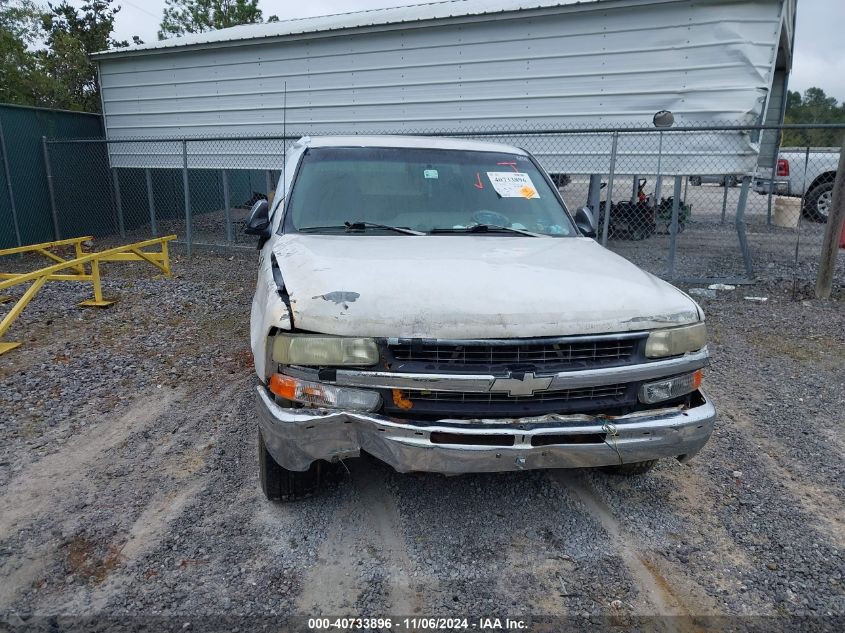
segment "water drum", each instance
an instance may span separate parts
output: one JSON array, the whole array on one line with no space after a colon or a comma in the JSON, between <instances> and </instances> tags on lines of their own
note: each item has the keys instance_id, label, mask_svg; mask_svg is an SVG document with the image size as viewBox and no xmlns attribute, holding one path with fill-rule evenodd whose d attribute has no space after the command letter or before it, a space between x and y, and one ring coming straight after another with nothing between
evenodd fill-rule
<instances>
[{"instance_id":1,"label":"water drum","mask_svg":"<svg viewBox=\"0 0 845 633\"><path fill-rule=\"evenodd\" d=\"M794 228L798 226L801 210L801 198L781 196L777 196L775 199L772 221L774 225L785 228Z\"/></svg>"}]
</instances>

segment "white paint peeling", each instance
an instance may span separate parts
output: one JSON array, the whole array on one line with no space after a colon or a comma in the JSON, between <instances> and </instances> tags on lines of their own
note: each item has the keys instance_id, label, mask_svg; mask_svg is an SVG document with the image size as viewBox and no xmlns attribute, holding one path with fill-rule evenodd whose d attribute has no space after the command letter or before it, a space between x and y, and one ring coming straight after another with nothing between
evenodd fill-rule
<instances>
[{"instance_id":1,"label":"white paint peeling","mask_svg":"<svg viewBox=\"0 0 845 633\"><path fill-rule=\"evenodd\" d=\"M316 235L291 234L278 237L273 246L290 294L296 327L307 331L354 336L441 338L513 338L639 331L699 321L697 305L680 291L586 238L544 238L488 236ZM357 294L355 303L325 300L334 293Z\"/></svg>"}]
</instances>

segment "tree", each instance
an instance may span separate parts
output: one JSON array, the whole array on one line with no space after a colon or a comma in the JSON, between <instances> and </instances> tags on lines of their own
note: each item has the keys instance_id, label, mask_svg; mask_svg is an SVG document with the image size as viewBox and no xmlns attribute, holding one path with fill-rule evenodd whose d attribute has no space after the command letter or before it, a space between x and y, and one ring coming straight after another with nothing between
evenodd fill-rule
<instances>
[{"instance_id":1,"label":"tree","mask_svg":"<svg viewBox=\"0 0 845 633\"><path fill-rule=\"evenodd\" d=\"M785 118L785 124L845 123L845 102L840 107L836 98L827 96L823 89L813 87L806 90L803 96L798 92L789 91L787 95L787 102ZM786 130L783 135L782 146L807 146L818 147L839 145L840 140L836 131L819 129L808 129L804 130Z\"/></svg>"},{"instance_id":2,"label":"tree","mask_svg":"<svg viewBox=\"0 0 845 633\"><path fill-rule=\"evenodd\" d=\"M30 105L38 103L38 96L48 81L39 67L37 56L31 48L38 40L40 21L40 10L31 0L0 0L0 102Z\"/></svg>"},{"instance_id":3,"label":"tree","mask_svg":"<svg viewBox=\"0 0 845 633\"><path fill-rule=\"evenodd\" d=\"M258 0L167 0L165 6L158 36L160 40L170 37L203 32L244 24L261 23L263 18L262 12L258 7ZM278 16L269 16L268 22L278 21Z\"/></svg>"},{"instance_id":4,"label":"tree","mask_svg":"<svg viewBox=\"0 0 845 633\"><path fill-rule=\"evenodd\" d=\"M112 7L114 0L90 0L78 10L64 0L59 5L48 5L49 11L41 14L41 26L47 48L39 52L39 63L44 72L52 79L41 96L42 104L62 108L99 112L101 107L99 81L96 65L89 57L93 53L111 48L128 46L129 42L115 40L112 36L115 17L120 10L119 6ZM136 35L132 43L142 43Z\"/></svg>"}]
</instances>

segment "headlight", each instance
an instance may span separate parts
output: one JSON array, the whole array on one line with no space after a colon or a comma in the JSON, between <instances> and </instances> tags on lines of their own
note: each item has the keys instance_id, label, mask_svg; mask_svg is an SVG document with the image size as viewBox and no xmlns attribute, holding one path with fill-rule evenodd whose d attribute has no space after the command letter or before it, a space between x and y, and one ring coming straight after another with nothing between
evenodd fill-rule
<instances>
[{"instance_id":1,"label":"headlight","mask_svg":"<svg viewBox=\"0 0 845 633\"><path fill-rule=\"evenodd\" d=\"M655 358L676 356L703 348L706 344L706 327L704 323L698 323L693 325L650 332L647 342L645 353L648 358Z\"/></svg>"},{"instance_id":2,"label":"headlight","mask_svg":"<svg viewBox=\"0 0 845 633\"><path fill-rule=\"evenodd\" d=\"M676 398L685 395L694 391L700 387L703 373L701 369L692 373L663 380L647 383L641 386L639 393L639 399L641 403L651 404Z\"/></svg>"},{"instance_id":3,"label":"headlight","mask_svg":"<svg viewBox=\"0 0 845 633\"><path fill-rule=\"evenodd\" d=\"M273 360L283 364L325 366L352 365L363 366L375 365L378 361L378 350L374 340L367 338L352 338L311 335L276 335L273 346Z\"/></svg>"},{"instance_id":4,"label":"headlight","mask_svg":"<svg viewBox=\"0 0 845 633\"><path fill-rule=\"evenodd\" d=\"M350 410L373 411L381 407L381 398L378 392L343 388L316 382L306 381L280 374L273 374L270 379L268 386L271 392L285 399L317 407L323 407Z\"/></svg>"}]
</instances>

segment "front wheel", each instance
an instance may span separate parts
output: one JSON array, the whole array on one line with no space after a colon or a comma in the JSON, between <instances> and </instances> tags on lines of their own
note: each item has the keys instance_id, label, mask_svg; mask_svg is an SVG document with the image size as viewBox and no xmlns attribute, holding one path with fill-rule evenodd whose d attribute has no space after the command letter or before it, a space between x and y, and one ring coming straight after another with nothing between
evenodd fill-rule
<instances>
[{"instance_id":1,"label":"front wheel","mask_svg":"<svg viewBox=\"0 0 845 633\"><path fill-rule=\"evenodd\" d=\"M804 205L804 215L811 219L823 223L827 222L832 204L832 198L833 182L825 182L814 187L806 194Z\"/></svg>"},{"instance_id":2,"label":"front wheel","mask_svg":"<svg viewBox=\"0 0 845 633\"><path fill-rule=\"evenodd\" d=\"M284 468L277 463L267 449L262 435L259 430L258 437L258 455L260 484L262 491L268 500L275 501L291 501L308 497L312 495L319 489L324 468L328 464L318 461L313 462L307 471L292 471Z\"/></svg>"},{"instance_id":3,"label":"front wheel","mask_svg":"<svg viewBox=\"0 0 845 633\"><path fill-rule=\"evenodd\" d=\"M656 459L644 461L622 464L613 465L601 467L602 471L609 474L623 476L635 476L644 474L653 469L659 460Z\"/></svg>"}]
</instances>

